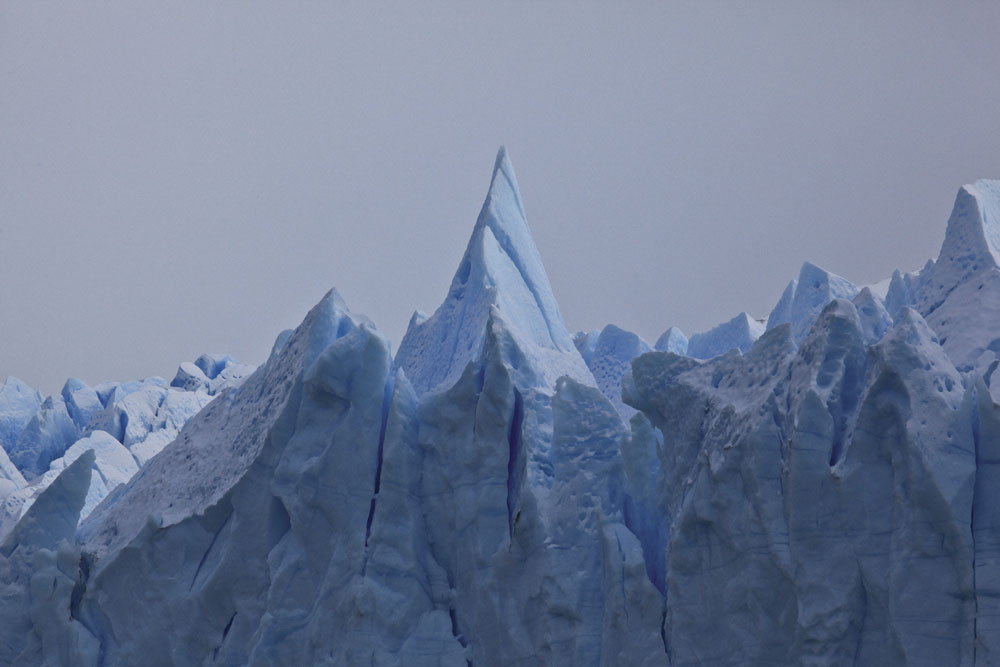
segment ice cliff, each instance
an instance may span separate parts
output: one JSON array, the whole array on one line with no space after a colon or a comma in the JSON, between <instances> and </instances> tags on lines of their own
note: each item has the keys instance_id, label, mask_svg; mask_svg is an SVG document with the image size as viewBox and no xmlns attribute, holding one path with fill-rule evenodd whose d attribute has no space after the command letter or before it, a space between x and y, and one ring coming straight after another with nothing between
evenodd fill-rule
<instances>
[{"instance_id":1,"label":"ice cliff","mask_svg":"<svg viewBox=\"0 0 1000 667\"><path fill-rule=\"evenodd\" d=\"M12 378L0 391L0 490L9 519L0 549L0 664L99 665L1000 665L1000 408L994 375L999 364L1000 184L984 181L961 189L939 257L917 273L895 273L885 298L807 262L765 322L745 314L689 339L672 327L653 346L617 326L569 335L530 234L511 162L501 149L481 213L444 301L431 317L415 315L396 355L374 325L331 290L293 331L281 333L267 362L247 377L224 357L183 364L175 379L93 388L71 380L57 397L44 397Z\"/></svg>"}]
</instances>

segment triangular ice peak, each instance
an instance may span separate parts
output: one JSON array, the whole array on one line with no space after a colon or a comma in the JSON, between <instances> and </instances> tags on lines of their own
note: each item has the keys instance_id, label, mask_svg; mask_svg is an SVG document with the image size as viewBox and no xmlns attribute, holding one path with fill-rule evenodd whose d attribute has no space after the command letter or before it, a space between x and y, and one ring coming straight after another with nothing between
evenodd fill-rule
<instances>
[{"instance_id":1,"label":"triangular ice peak","mask_svg":"<svg viewBox=\"0 0 1000 667\"><path fill-rule=\"evenodd\" d=\"M501 147L496 160L489 190L466 250L445 300L433 315L425 321L412 319L395 359L419 393L454 382L469 362L479 358L492 305L496 307L508 327L522 346L566 354L545 356L549 363L558 358L558 374L568 374L589 384L594 383L564 324L537 249L528 228L513 168L505 150Z\"/></svg>"},{"instance_id":2,"label":"triangular ice peak","mask_svg":"<svg viewBox=\"0 0 1000 667\"><path fill-rule=\"evenodd\" d=\"M886 308L883 301L866 285L852 301L856 309L863 333L865 337L866 344L872 344L878 341L892 325L893 321Z\"/></svg>"},{"instance_id":3,"label":"triangular ice peak","mask_svg":"<svg viewBox=\"0 0 1000 667\"><path fill-rule=\"evenodd\" d=\"M687 355L697 359L709 359L727 352L733 349L737 349L744 354L764 332L764 325L745 312L743 312L727 322L718 325L707 332L695 334L688 340Z\"/></svg>"},{"instance_id":4,"label":"triangular ice peak","mask_svg":"<svg viewBox=\"0 0 1000 667\"><path fill-rule=\"evenodd\" d=\"M938 257L929 275L922 276L920 293L917 298L916 309L926 317L940 305L952 290L982 271L1000 268L1000 180L979 180L971 185L966 185L959 189L947 227L946 234Z\"/></svg>"},{"instance_id":5,"label":"triangular ice peak","mask_svg":"<svg viewBox=\"0 0 1000 667\"><path fill-rule=\"evenodd\" d=\"M799 344L805 339L820 313L829 302L838 298L852 300L860 291L855 285L846 279L825 270L809 262L805 262L801 267L798 279L789 283L767 321L767 328L771 329L780 324L791 323L794 340Z\"/></svg>"},{"instance_id":6,"label":"triangular ice peak","mask_svg":"<svg viewBox=\"0 0 1000 667\"><path fill-rule=\"evenodd\" d=\"M687 337L679 328L671 326L665 331L656 342L654 349L658 351L665 351L686 356L689 342Z\"/></svg>"}]
</instances>

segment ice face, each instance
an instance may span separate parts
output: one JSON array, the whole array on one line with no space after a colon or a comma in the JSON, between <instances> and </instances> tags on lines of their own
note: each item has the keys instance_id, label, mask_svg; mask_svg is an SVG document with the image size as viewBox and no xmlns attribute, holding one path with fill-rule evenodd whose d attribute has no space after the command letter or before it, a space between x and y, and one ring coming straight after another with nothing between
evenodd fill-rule
<instances>
[{"instance_id":1,"label":"ice face","mask_svg":"<svg viewBox=\"0 0 1000 667\"><path fill-rule=\"evenodd\" d=\"M58 476L38 498L15 528L0 544L0 554L8 558L20 548L55 550L61 542L73 540L80 513L84 505L87 492L90 486L91 470L96 459L94 452L90 450L84 452Z\"/></svg>"},{"instance_id":2,"label":"ice face","mask_svg":"<svg viewBox=\"0 0 1000 667\"><path fill-rule=\"evenodd\" d=\"M99 431L78 440L60 457L52 461L48 470L39 477L33 483L10 494L0 506L0 537L9 533L20 518L24 516L36 500L59 476L69 466L86 452L93 451L95 455L91 477L84 504L80 511L80 519L84 518L111 492L119 485L128 481L139 469L137 462L128 449L104 431Z\"/></svg>"},{"instance_id":3,"label":"ice face","mask_svg":"<svg viewBox=\"0 0 1000 667\"><path fill-rule=\"evenodd\" d=\"M27 384L15 377L8 377L0 389L0 447L7 451L15 444L22 431L41 406L42 399L36 390L31 389Z\"/></svg>"},{"instance_id":4,"label":"ice face","mask_svg":"<svg viewBox=\"0 0 1000 667\"><path fill-rule=\"evenodd\" d=\"M771 329L778 325L786 323L791 323L793 318L792 307L798 284L798 280L792 280L786 287L777 303L768 318L766 328Z\"/></svg>"},{"instance_id":5,"label":"ice face","mask_svg":"<svg viewBox=\"0 0 1000 667\"><path fill-rule=\"evenodd\" d=\"M60 456L78 436L78 430L69 414L61 397L49 397L44 401L39 410L29 421L20 434L17 441L7 450L11 460L27 478L33 479L45 471L52 460Z\"/></svg>"},{"instance_id":6,"label":"ice face","mask_svg":"<svg viewBox=\"0 0 1000 667\"><path fill-rule=\"evenodd\" d=\"M877 342L892 325L893 320L882 300L872 292L870 288L864 287L852 301L857 310L865 336L865 340L869 345Z\"/></svg>"},{"instance_id":7,"label":"ice face","mask_svg":"<svg viewBox=\"0 0 1000 667\"><path fill-rule=\"evenodd\" d=\"M589 366L601 332L600 329L588 332L578 332L573 336L574 343L585 363Z\"/></svg>"},{"instance_id":8,"label":"ice face","mask_svg":"<svg viewBox=\"0 0 1000 667\"><path fill-rule=\"evenodd\" d=\"M686 355L689 343L688 339L681 330L675 327L670 327L662 334L655 344L654 349L682 355Z\"/></svg>"},{"instance_id":9,"label":"ice face","mask_svg":"<svg viewBox=\"0 0 1000 667\"><path fill-rule=\"evenodd\" d=\"M377 663L381 664L442 663L509 664L524 661L552 664L662 664L663 597L648 577L643 545L628 527L624 508L629 489L619 445L628 428L587 370L584 383L567 376L550 380L566 352L541 346L511 316L498 289L477 335L481 346L454 381L422 394L413 387L402 365L391 363L387 342L331 292L240 390L226 393L188 423L176 440L86 518L77 532L93 565L77 613L110 662L131 663L152 652L239 664ZM600 355L630 357L649 348L626 332L608 329ZM163 604L151 606L135 598L132 586L137 579ZM154 554L177 554L164 568L145 567ZM647 505L645 491L630 494ZM651 448L632 448L648 458Z\"/></svg>"},{"instance_id":10,"label":"ice face","mask_svg":"<svg viewBox=\"0 0 1000 667\"><path fill-rule=\"evenodd\" d=\"M18 442L41 444L53 411L82 433L28 487L15 467L1 488L21 519L0 543L0 664L170 664L585 665L991 665L1000 649L999 405L1000 349L994 342L1000 290L992 185L963 188L941 255L917 274L893 274L884 303L878 295L807 263L782 296L766 328L746 314L689 341L672 329L651 349L637 336L614 326L568 338L528 233L509 161L501 151L489 195L448 298L431 318L414 316L398 360L374 326L331 290L294 331L280 334L266 363L239 386L216 386L246 372L223 355L206 355L180 369L171 387L157 379L89 388L74 381L14 425ZM1 392L12 415L33 398Z\"/></svg>"},{"instance_id":11,"label":"ice face","mask_svg":"<svg viewBox=\"0 0 1000 667\"><path fill-rule=\"evenodd\" d=\"M801 342L808 334L821 311L831 301L838 298L853 299L860 290L852 283L811 263L807 262L802 265L798 279L789 283L769 317L767 323L768 330L784 323L791 323L793 336L796 342Z\"/></svg>"},{"instance_id":12,"label":"ice face","mask_svg":"<svg viewBox=\"0 0 1000 667\"><path fill-rule=\"evenodd\" d=\"M675 664L696 663L708 656L723 664L787 663L956 664L971 659L974 612L971 604L973 552L969 524L974 476L973 439L962 380L919 315L908 309L877 345L868 348L855 305L843 299L829 304L797 351L787 325L770 330L745 356L723 356L698 366L673 356L645 355L633 362L634 389L627 397L662 432L666 495L660 508L672 526L666 566L667 640ZM751 610L742 602L748 595L757 601ZM767 642L750 641L751 635L769 637ZM924 581L918 595L910 585Z\"/></svg>"},{"instance_id":13,"label":"ice face","mask_svg":"<svg viewBox=\"0 0 1000 667\"><path fill-rule=\"evenodd\" d=\"M958 192L939 255L917 297L917 309L923 313L929 313L936 309L956 287L969 281L979 273L997 269L1000 262L1000 182L981 180L972 185L963 186Z\"/></svg>"},{"instance_id":14,"label":"ice face","mask_svg":"<svg viewBox=\"0 0 1000 667\"><path fill-rule=\"evenodd\" d=\"M688 343L686 354L696 359L707 359L724 354L734 349L744 352L748 350L753 343L764 331L765 326L744 312L727 322L721 324L706 332L692 335Z\"/></svg>"},{"instance_id":15,"label":"ice face","mask_svg":"<svg viewBox=\"0 0 1000 667\"><path fill-rule=\"evenodd\" d=\"M226 355L204 355L201 362L216 375L209 380L196 364L184 362L180 367L193 369L205 378L205 382L169 388L160 377L125 383L110 383L92 388L77 379L69 379L58 396L49 397L37 407L17 436L25 438L11 447L20 463L27 466L30 485L5 450L0 449L0 538L6 535L48 485L86 449L96 449L98 456L82 515L86 517L97 504L172 441L186 422L208 404L215 394L227 388L239 386L253 368L235 362ZM37 393L28 390L15 378L8 381L7 416L32 410ZM47 468L39 474L35 470L43 465Z\"/></svg>"},{"instance_id":16,"label":"ice face","mask_svg":"<svg viewBox=\"0 0 1000 667\"><path fill-rule=\"evenodd\" d=\"M104 407L96 391L77 378L69 378L62 389L61 394L69 414L78 429L84 428L89 422L93 415Z\"/></svg>"},{"instance_id":17,"label":"ice face","mask_svg":"<svg viewBox=\"0 0 1000 667\"><path fill-rule=\"evenodd\" d=\"M1000 316L1000 269L998 265L1000 242L1000 182L981 180L960 189L947 227L946 235L937 260L922 271L913 294L914 307L920 312L941 340L944 348L959 369L965 371L986 366L1000 354L1000 338L996 334L994 324Z\"/></svg>"},{"instance_id":18,"label":"ice face","mask_svg":"<svg viewBox=\"0 0 1000 667\"><path fill-rule=\"evenodd\" d=\"M551 389L559 376L568 375L591 385L593 380L564 325L539 255L528 229L513 166L502 148L497 157L489 190L466 250L445 300L432 316L424 321L414 318L400 345L395 361L406 373L418 394L454 383L468 364L481 355L486 324L492 309L496 309L516 340L520 353L532 361L542 382Z\"/></svg>"},{"instance_id":19,"label":"ice face","mask_svg":"<svg viewBox=\"0 0 1000 667\"><path fill-rule=\"evenodd\" d=\"M914 307L916 303L916 294L920 278L921 272L902 273L897 269L892 275L885 301L886 308L891 317L895 318L903 307ZM929 262L928 267L934 264Z\"/></svg>"},{"instance_id":20,"label":"ice face","mask_svg":"<svg viewBox=\"0 0 1000 667\"><path fill-rule=\"evenodd\" d=\"M621 398L622 390L622 381L626 373L630 371L632 359L651 350L650 346L638 336L613 325L608 325L599 333L588 363L588 367L596 380L597 386L603 394L615 407L624 420L629 420L636 411L623 403Z\"/></svg>"},{"instance_id":21,"label":"ice face","mask_svg":"<svg viewBox=\"0 0 1000 667\"><path fill-rule=\"evenodd\" d=\"M4 595L4 604L0 606L0 663L10 665L98 665L100 643L72 616L81 590L80 582L85 578L79 547L74 543L74 531L90 485L94 453L89 451L83 454L48 486L12 533L0 542L0 582Z\"/></svg>"}]
</instances>

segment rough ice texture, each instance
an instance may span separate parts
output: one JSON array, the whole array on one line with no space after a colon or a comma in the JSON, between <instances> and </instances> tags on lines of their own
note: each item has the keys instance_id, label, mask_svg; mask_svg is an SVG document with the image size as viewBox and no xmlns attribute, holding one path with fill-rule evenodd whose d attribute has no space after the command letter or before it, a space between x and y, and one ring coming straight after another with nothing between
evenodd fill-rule
<instances>
[{"instance_id":1,"label":"rough ice texture","mask_svg":"<svg viewBox=\"0 0 1000 667\"><path fill-rule=\"evenodd\" d=\"M468 664L663 664L663 599L647 577L641 543L624 525L625 476L618 444L626 429L618 413L597 388L564 377L552 390L531 385L536 375L513 372L508 364L514 342L496 307L486 325L482 352L451 387L419 397L402 371L394 371L387 342L331 293L314 309L281 350L237 391L222 397L185 427L178 439L84 521L78 532L91 567L77 617L100 644L108 664L131 664L150 654L181 655L192 664ZM135 581L143 581L143 596L135 596ZM153 568L157 554L173 555Z\"/></svg>"},{"instance_id":2,"label":"rough ice texture","mask_svg":"<svg viewBox=\"0 0 1000 667\"><path fill-rule=\"evenodd\" d=\"M857 310L866 343L872 344L878 341L892 325L893 321L881 298L874 294L869 287L864 287L852 301Z\"/></svg>"},{"instance_id":3,"label":"rough ice texture","mask_svg":"<svg viewBox=\"0 0 1000 667\"><path fill-rule=\"evenodd\" d=\"M40 497L10 535L0 543L0 594L3 600L0 610L0 665L43 665L47 667L70 665L98 665L100 658L100 643L74 618L75 606L81 591L80 582L85 576L79 546L74 543L74 532L89 488L94 455L88 451L64 470Z\"/></svg>"},{"instance_id":4,"label":"rough ice texture","mask_svg":"<svg viewBox=\"0 0 1000 667\"><path fill-rule=\"evenodd\" d=\"M496 229L476 224L468 276L430 319L413 318L405 363L390 358L388 341L332 291L289 333L280 335L266 364L190 418L225 359L207 356L178 373L180 387L160 382L93 388L102 407L93 413L89 438L54 458L47 475L61 469L0 546L0 664L90 665L989 665L1000 663L1000 364L992 345L991 294L996 266L966 270L951 264L996 257L990 188L979 184L962 193L941 254L920 273L892 277L885 300L809 264L787 289L762 336L745 314L715 338L719 353L695 360L667 342L654 352L635 335L610 326L596 334L566 335L558 310L530 293L545 275L512 257L535 253L506 158L501 154L485 210ZM98 483L129 476L130 460L156 434L180 428L179 435L78 524ZM69 391L67 415L95 408L92 394L76 386ZM479 251L486 230L493 239L522 237L497 255ZM129 424L150 428L149 436L128 436ZM692 337L693 356L713 338Z\"/></svg>"},{"instance_id":5,"label":"rough ice texture","mask_svg":"<svg viewBox=\"0 0 1000 667\"><path fill-rule=\"evenodd\" d=\"M597 386L604 395L615 407L624 420L629 420L636 411L622 402L622 381L627 372L630 372L632 359L651 350L650 346L638 336L613 325L608 325L600 333L595 342L594 349L588 356L587 364L595 379Z\"/></svg>"},{"instance_id":6,"label":"rough ice texture","mask_svg":"<svg viewBox=\"0 0 1000 667\"><path fill-rule=\"evenodd\" d=\"M110 383L93 388L74 378L67 380L60 393L40 401L37 393L15 378L9 378L0 392L0 424L12 443L13 460L0 447L0 538L7 534L49 484L86 449L94 448L98 456L82 515L86 517L96 505L174 439L185 423L211 401L214 394L226 388L239 386L253 368L235 362L227 355L202 355L196 363L182 363L177 376L185 377L184 369L192 368L206 378L204 383L181 383L169 388L162 378L154 377L127 383Z\"/></svg>"},{"instance_id":7,"label":"rough ice texture","mask_svg":"<svg viewBox=\"0 0 1000 667\"><path fill-rule=\"evenodd\" d=\"M666 498L661 510L672 527L666 565L667 639L673 664L972 664L975 648L974 551L970 523L976 468L976 443L968 408L970 394L922 318L907 309L879 344L868 348L854 304L841 300L829 304L798 351L787 325L770 330L745 356L723 356L701 366L679 364L677 358L654 353L636 359L633 370L635 389L628 398L662 432Z\"/></svg>"},{"instance_id":8,"label":"rough ice texture","mask_svg":"<svg viewBox=\"0 0 1000 667\"><path fill-rule=\"evenodd\" d=\"M1000 352L1000 339L995 324L1000 320L1000 213L1000 181L979 180L975 184L963 186L958 193L939 255L936 261L922 272L914 296L915 308L921 313L938 335L946 352L960 370L969 370L975 367L984 353L993 358Z\"/></svg>"}]
</instances>

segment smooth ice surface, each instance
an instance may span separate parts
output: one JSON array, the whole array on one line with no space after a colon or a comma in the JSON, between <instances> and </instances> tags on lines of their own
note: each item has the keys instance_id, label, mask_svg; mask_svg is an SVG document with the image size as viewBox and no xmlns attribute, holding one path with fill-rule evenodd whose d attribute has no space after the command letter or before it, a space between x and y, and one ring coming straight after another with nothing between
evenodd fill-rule
<instances>
[{"instance_id":1,"label":"smooth ice surface","mask_svg":"<svg viewBox=\"0 0 1000 667\"><path fill-rule=\"evenodd\" d=\"M706 332L692 335L688 342L686 355L698 359L707 359L724 354L734 349L744 352L748 350L753 343L764 331L764 325L744 312L727 322L721 324Z\"/></svg>"},{"instance_id":2,"label":"smooth ice surface","mask_svg":"<svg viewBox=\"0 0 1000 667\"><path fill-rule=\"evenodd\" d=\"M670 327L662 334L656 342L654 349L661 351L667 351L682 355L687 354L689 340L681 330L676 327Z\"/></svg>"},{"instance_id":3,"label":"smooth ice surface","mask_svg":"<svg viewBox=\"0 0 1000 667\"><path fill-rule=\"evenodd\" d=\"M119 485L128 481L138 470L139 466L130 452L118 441L104 431L98 431L77 441L60 457L52 461L48 470L30 485L16 491L8 496L0 508L0 536L6 535L46 489L70 465L88 451L94 451L93 472L84 504L80 512L80 519L84 518L111 492Z\"/></svg>"},{"instance_id":4,"label":"smooth ice surface","mask_svg":"<svg viewBox=\"0 0 1000 667\"><path fill-rule=\"evenodd\" d=\"M793 336L797 343L802 341L808 334L821 311L831 300L839 298L852 299L861 291L848 280L821 268L809 262L805 262L802 266L797 280L790 282L767 320L767 330L788 322L792 325Z\"/></svg>"},{"instance_id":5,"label":"smooth ice surface","mask_svg":"<svg viewBox=\"0 0 1000 667\"><path fill-rule=\"evenodd\" d=\"M540 380L551 388L560 375L568 375L588 384L593 381L564 324L537 249L530 235L513 167L502 147L497 156L489 190L466 250L445 300L432 316L424 321L414 318L400 345L395 361L406 373L418 393L451 384L461 375L467 364L481 354L486 326L492 307L497 309L518 341L518 346L542 375Z\"/></svg>"},{"instance_id":6,"label":"smooth ice surface","mask_svg":"<svg viewBox=\"0 0 1000 667\"><path fill-rule=\"evenodd\" d=\"M23 546L53 550L63 541L72 541L90 483L91 470L96 458L94 452L89 450L82 453L74 463L68 466L39 497L15 528L0 544L0 554L9 558L14 551Z\"/></svg>"},{"instance_id":7,"label":"smooth ice surface","mask_svg":"<svg viewBox=\"0 0 1000 667\"><path fill-rule=\"evenodd\" d=\"M588 332L578 332L573 336L574 343L585 363L589 366L593 356L601 330L595 330Z\"/></svg>"},{"instance_id":8,"label":"smooth ice surface","mask_svg":"<svg viewBox=\"0 0 1000 667\"><path fill-rule=\"evenodd\" d=\"M15 377L8 377L0 388L0 447L8 451L16 442L22 431L41 406L42 399L36 390L30 388L27 384Z\"/></svg>"}]
</instances>

